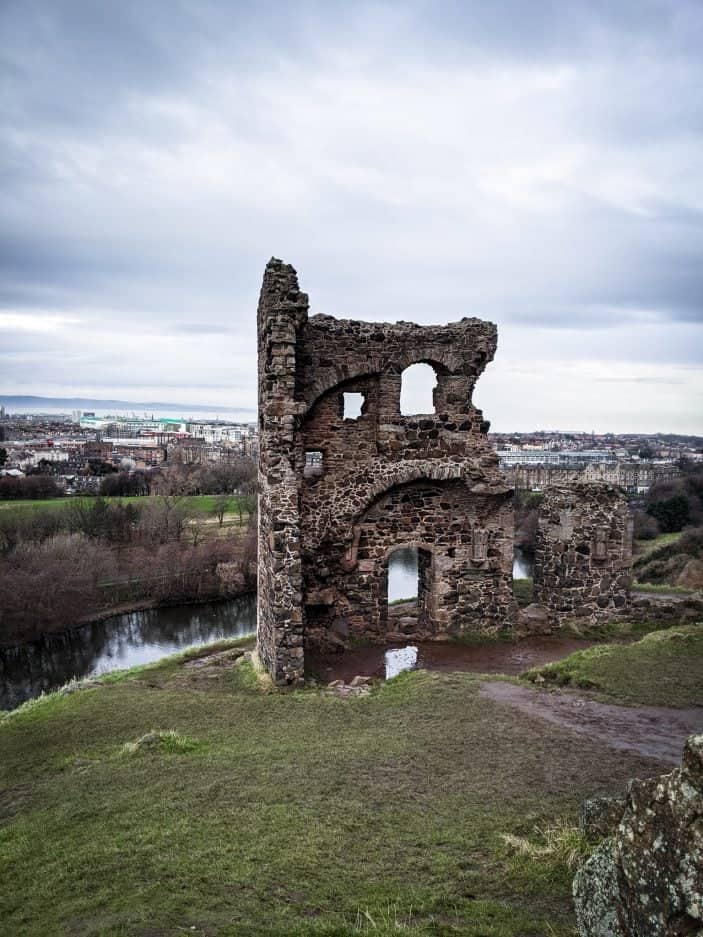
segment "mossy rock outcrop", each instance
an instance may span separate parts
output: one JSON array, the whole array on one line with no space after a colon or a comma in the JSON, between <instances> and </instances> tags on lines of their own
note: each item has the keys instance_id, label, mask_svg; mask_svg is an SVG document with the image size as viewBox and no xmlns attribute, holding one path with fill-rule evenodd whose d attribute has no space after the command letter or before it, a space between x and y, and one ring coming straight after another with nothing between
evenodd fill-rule
<instances>
[{"instance_id":1,"label":"mossy rock outcrop","mask_svg":"<svg viewBox=\"0 0 703 937\"><path fill-rule=\"evenodd\" d=\"M690 737L684 750L681 768L669 774L645 780L633 780L629 785L623 814L612 837L606 839L576 874L573 889L580 937L677 937L685 935L703 935L703 735Z\"/></svg>"}]
</instances>

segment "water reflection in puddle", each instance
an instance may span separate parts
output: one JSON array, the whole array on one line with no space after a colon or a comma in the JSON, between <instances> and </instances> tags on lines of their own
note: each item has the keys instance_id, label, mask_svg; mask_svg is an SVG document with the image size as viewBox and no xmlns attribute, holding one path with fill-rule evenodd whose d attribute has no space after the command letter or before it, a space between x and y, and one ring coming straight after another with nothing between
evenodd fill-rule
<instances>
[{"instance_id":1,"label":"water reflection in puddle","mask_svg":"<svg viewBox=\"0 0 703 937\"><path fill-rule=\"evenodd\" d=\"M389 650L385 652L385 679L391 679L404 671L411 670L417 665L418 659L418 647L411 645L402 648Z\"/></svg>"},{"instance_id":2,"label":"water reflection in puddle","mask_svg":"<svg viewBox=\"0 0 703 937\"><path fill-rule=\"evenodd\" d=\"M535 636L516 641L487 641L474 644L461 642L422 642L401 647L395 644L389 646L371 645L339 653L323 655L313 652L306 653L306 662L309 673L326 682L339 679L349 683L357 674L387 680L406 670L425 669L430 671L519 674L530 668L562 659L575 651L589 647L592 642L581 639L550 636Z\"/></svg>"}]
</instances>

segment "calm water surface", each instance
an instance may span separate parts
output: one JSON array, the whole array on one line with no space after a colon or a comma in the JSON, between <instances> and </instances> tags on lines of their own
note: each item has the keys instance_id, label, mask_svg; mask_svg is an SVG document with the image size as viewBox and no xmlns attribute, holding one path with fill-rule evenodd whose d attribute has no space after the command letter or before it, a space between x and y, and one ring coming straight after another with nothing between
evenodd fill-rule
<instances>
[{"instance_id":1,"label":"calm water surface","mask_svg":"<svg viewBox=\"0 0 703 937\"><path fill-rule=\"evenodd\" d=\"M231 601L199 606L180 606L146 610L123 614L60 635L50 636L20 647L0 651L0 710L14 708L29 699L58 688L69 681L152 662L190 646L232 637L241 637L253 634L256 628L256 596L245 596ZM418 574L417 551L413 548L401 548L392 554L389 562L388 597L390 602L417 597ZM387 670L388 676L417 664L417 649L403 648L390 653ZM514 577L532 576L532 559L518 550L515 557Z\"/></svg>"},{"instance_id":2,"label":"calm water surface","mask_svg":"<svg viewBox=\"0 0 703 937\"><path fill-rule=\"evenodd\" d=\"M243 637L254 633L256 626L256 596L244 596L230 601L198 606L179 606L138 611L119 615L60 635L50 636L20 647L0 650L0 710L14 708L26 700L55 689L69 681L152 662L190 646L207 643L224 638Z\"/></svg>"}]
</instances>

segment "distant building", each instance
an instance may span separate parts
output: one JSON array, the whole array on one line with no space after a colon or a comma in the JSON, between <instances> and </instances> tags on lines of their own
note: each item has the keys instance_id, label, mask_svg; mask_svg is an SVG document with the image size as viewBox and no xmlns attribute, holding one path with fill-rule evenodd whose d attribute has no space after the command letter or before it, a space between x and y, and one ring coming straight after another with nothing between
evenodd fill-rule
<instances>
[{"instance_id":1,"label":"distant building","mask_svg":"<svg viewBox=\"0 0 703 937\"><path fill-rule=\"evenodd\" d=\"M138 468L143 468L158 465L166 459L166 447L160 444L156 439L142 438L103 438L102 443L111 447L111 461L116 464L123 458L127 457L133 460Z\"/></svg>"},{"instance_id":2,"label":"distant building","mask_svg":"<svg viewBox=\"0 0 703 937\"><path fill-rule=\"evenodd\" d=\"M573 484L579 482L597 482L606 483L622 488L630 494L643 494L653 485L661 481L672 480L680 476L681 472L675 464L639 461L619 461L615 462L588 463L580 465L541 465L521 464L508 466L504 469L506 477L516 489L539 491L555 485Z\"/></svg>"},{"instance_id":3,"label":"distant building","mask_svg":"<svg viewBox=\"0 0 703 937\"><path fill-rule=\"evenodd\" d=\"M616 456L612 449L552 450L518 447L496 450L502 467L514 465L559 465L564 466L573 465L580 462L616 462Z\"/></svg>"},{"instance_id":4,"label":"distant building","mask_svg":"<svg viewBox=\"0 0 703 937\"><path fill-rule=\"evenodd\" d=\"M23 469L36 468L41 462L56 463L67 462L69 459L69 453L64 450L51 447L28 450L17 461L18 466Z\"/></svg>"}]
</instances>

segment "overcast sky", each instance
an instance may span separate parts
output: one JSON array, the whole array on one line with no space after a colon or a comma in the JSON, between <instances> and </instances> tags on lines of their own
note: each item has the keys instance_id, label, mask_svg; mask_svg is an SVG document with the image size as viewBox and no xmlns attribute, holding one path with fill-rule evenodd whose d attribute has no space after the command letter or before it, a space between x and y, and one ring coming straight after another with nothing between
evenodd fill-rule
<instances>
[{"instance_id":1,"label":"overcast sky","mask_svg":"<svg viewBox=\"0 0 703 937\"><path fill-rule=\"evenodd\" d=\"M476 388L476 401L496 430L555 428L703 433L703 6L702 0L539 0L363 3L176 0L4 0L0 6L0 172L0 393L113 397L255 407L255 310L263 269L272 254L295 265L314 312L372 320L440 323L474 315L498 323L499 352Z\"/></svg>"}]
</instances>

